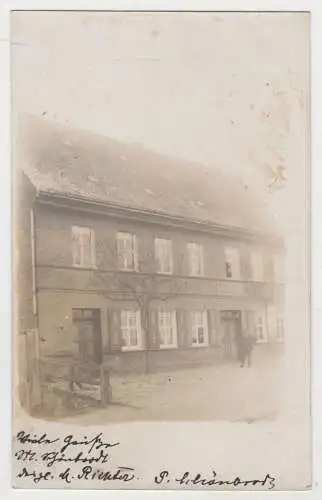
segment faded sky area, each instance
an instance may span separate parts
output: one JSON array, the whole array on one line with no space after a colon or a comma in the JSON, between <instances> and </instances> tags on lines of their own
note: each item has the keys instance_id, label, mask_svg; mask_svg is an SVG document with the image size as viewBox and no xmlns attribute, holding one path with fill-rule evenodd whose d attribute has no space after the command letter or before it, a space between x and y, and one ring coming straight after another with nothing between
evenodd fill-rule
<instances>
[{"instance_id":1,"label":"faded sky area","mask_svg":"<svg viewBox=\"0 0 322 500\"><path fill-rule=\"evenodd\" d=\"M55 121L96 132L125 141L139 143L149 149L169 155L195 161L241 175L248 186L262 191L270 205L274 195L274 207L281 203L285 206L284 194L270 195L266 189L271 179L268 167L285 166L290 184L290 166L295 175L296 164L303 159L307 116L309 19L306 14L176 13L17 12L12 14L12 59L13 107L15 116L30 113Z\"/></svg>"}]
</instances>

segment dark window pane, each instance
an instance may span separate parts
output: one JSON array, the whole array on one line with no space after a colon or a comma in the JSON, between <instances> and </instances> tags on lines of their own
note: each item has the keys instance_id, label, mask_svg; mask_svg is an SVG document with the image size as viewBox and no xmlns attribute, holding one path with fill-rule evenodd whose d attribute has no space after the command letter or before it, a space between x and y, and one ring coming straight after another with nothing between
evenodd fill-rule
<instances>
[{"instance_id":1,"label":"dark window pane","mask_svg":"<svg viewBox=\"0 0 322 500\"><path fill-rule=\"evenodd\" d=\"M226 262L226 277L228 278L232 278L232 273L231 264L228 262Z\"/></svg>"},{"instance_id":2,"label":"dark window pane","mask_svg":"<svg viewBox=\"0 0 322 500\"><path fill-rule=\"evenodd\" d=\"M83 309L83 317L86 318L92 318L93 316L93 310L91 309Z\"/></svg>"},{"instance_id":3,"label":"dark window pane","mask_svg":"<svg viewBox=\"0 0 322 500\"><path fill-rule=\"evenodd\" d=\"M198 330L198 342L199 344L203 344L204 342L204 331L203 327L199 327Z\"/></svg>"},{"instance_id":4,"label":"dark window pane","mask_svg":"<svg viewBox=\"0 0 322 500\"><path fill-rule=\"evenodd\" d=\"M82 309L73 309L72 311L73 319L80 318L82 317Z\"/></svg>"}]
</instances>

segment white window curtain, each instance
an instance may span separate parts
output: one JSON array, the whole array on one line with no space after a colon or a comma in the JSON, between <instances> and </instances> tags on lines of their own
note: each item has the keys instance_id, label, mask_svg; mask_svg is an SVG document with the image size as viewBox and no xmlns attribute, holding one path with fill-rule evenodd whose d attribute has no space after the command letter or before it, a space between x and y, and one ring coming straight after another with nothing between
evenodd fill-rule
<instances>
[{"instance_id":1,"label":"white window curtain","mask_svg":"<svg viewBox=\"0 0 322 500\"><path fill-rule=\"evenodd\" d=\"M226 247L225 252L226 278L237 280L241 279L240 278L240 256L239 249L235 248L227 248Z\"/></svg>"},{"instance_id":2,"label":"white window curtain","mask_svg":"<svg viewBox=\"0 0 322 500\"><path fill-rule=\"evenodd\" d=\"M95 232L91 229L86 227L72 226L72 243L73 265L77 267L91 267L95 266L96 262L95 245Z\"/></svg>"},{"instance_id":3,"label":"white window curtain","mask_svg":"<svg viewBox=\"0 0 322 500\"><path fill-rule=\"evenodd\" d=\"M157 263L157 272L165 274L169 274L173 273L173 261L172 248L172 244L171 240L158 238L155 238L155 255Z\"/></svg>"},{"instance_id":4,"label":"white window curtain","mask_svg":"<svg viewBox=\"0 0 322 500\"><path fill-rule=\"evenodd\" d=\"M121 328L122 338L123 342L122 349L126 350L133 349L138 349L142 347L142 334L140 316L140 311L134 310L121 310Z\"/></svg>"},{"instance_id":5,"label":"white window curtain","mask_svg":"<svg viewBox=\"0 0 322 500\"><path fill-rule=\"evenodd\" d=\"M116 237L117 247L118 262L118 266L120 270L137 270L137 240L136 235L130 233L118 232Z\"/></svg>"},{"instance_id":6,"label":"white window curtain","mask_svg":"<svg viewBox=\"0 0 322 500\"><path fill-rule=\"evenodd\" d=\"M177 339L176 316L176 311L158 311L158 325L160 345L161 348L172 348L177 347Z\"/></svg>"},{"instance_id":7,"label":"white window curtain","mask_svg":"<svg viewBox=\"0 0 322 500\"><path fill-rule=\"evenodd\" d=\"M207 311L191 311L191 345L193 346L208 345L208 334L207 315Z\"/></svg>"},{"instance_id":8,"label":"white window curtain","mask_svg":"<svg viewBox=\"0 0 322 500\"><path fill-rule=\"evenodd\" d=\"M189 242L188 245L189 262L190 270L190 275L193 276L202 276L203 274L203 246L200 244L193 242Z\"/></svg>"}]
</instances>

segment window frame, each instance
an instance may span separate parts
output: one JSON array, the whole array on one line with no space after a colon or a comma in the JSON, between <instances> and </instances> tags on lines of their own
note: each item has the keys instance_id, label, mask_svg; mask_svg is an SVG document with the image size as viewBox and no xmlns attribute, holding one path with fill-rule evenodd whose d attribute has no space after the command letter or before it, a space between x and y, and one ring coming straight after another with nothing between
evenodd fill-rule
<instances>
[{"instance_id":1,"label":"window frame","mask_svg":"<svg viewBox=\"0 0 322 500\"><path fill-rule=\"evenodd\" d=\"M129 232L121 231L116 232L116 244L117 262L118 270L128 272L136 272L138 269L138 257L137 238L136 234ZM119 241L131 241L131 251L128 252L131 256L132 266L130 267L125 267L120 265L121 259L123 256L121 252L125 253L123 248L122 252L119 246ZM123 260L124 263L124 257Z\"/></svg>"},{"instance_id":2,"label":"window frame","mask_svg":"<svg viewBox=\"0 0 322 500\"><path fill-rule=\"evenodd\" d=\"M141 321L141 317L140 310L134 309L120 309L120 322L121 342L122 340L121 347L121 351L133 351L142 350L143 348L142 328ZM122 325L122 314L127 314L131 313L135 313L136 325L137 345L133 345L123 344L124 338L124 329ZM127 321L127 325L126 329L128 330L128 341L130 338L130 327L128 319Z\"/></svg>"},{"instance_id":3,"label":"window frame","mask_svg":"<svg viewBox=\"0 0 322 500\"><path fill-rule=\"evenodd\" d=\"M169 311L171 310L158 310L157 313L158 335L159 345L160 349L173 349L178 347L177 328L177 321L176 312L175 310ZM172 337L173 341L170 345L170 343L161 343L161 332L160 315L162 314L169 314L171 319Z\"/></svg>"},{"instance_id":4,"label":"window frame","mask_svg":"<svg viewBox=\"0 0 322 500\"><path fill-rule=\"evenodd\" d=\"M284 318L280 316L277 316L276 319L276 339L279 341L284 341L285 335L285 331ZM282 336L279 335L280 330L282 330Z\"/></svg>"},{"instance_id":5,"label":"window frame","mask_svg":"<svg viewBox=\"0 0 322 500\"><path fill-rule=\"evenodd\" d=\"M72 246L72 255L73 267L80 268L96 268L96 253L95 236L95 232L92 228L84 226L78 226L75 225L71 226ZM82 238L85 235L89 235L90 242L89 244L90 258L88 263L85 262L84 255L84 249L87 245L82 244ZM78 264L76 261L76 252L75 250L77 244L80 250L80 261ZM76 237L79 238L80 244L76 243Z\"/></svg>"},{"instance_id":6,"label":"window frame","mask_svg":"<svg viewBox=\"0 0 322 500\"><path fill-rule=\"evenodd\" d=\"M278 282L283 282L284 280L284 262L283 255L277 253L273 255L273 264L274 280Z\"/></svg>"},{"instance_id":7,"label":"window frame","mask_svg":"<svg viewBox=\"0 0 322 500\"><path fill-rule=\"evenodd\" d=\"M225 247L224 251L225 257L225 278L230 280L234 280L237 281L241 279L241 269L240 252L239 248L235 247ZM231 274L231 276L228 276L228 268L230 268Z\"/></svg>"},{"instance_id":8,"label":"window frame","mask_svg":"<svg viewBox=\"0 0 322 500\"><path fill-rule=\"evenodd\" d=\"M265 315L262 313L256 313L255 322L255 331L256 341L259 343L266 343L267 341L267 330L265 320ZM258 332L260 328L262 333L262 338L259 337Z\"/></svg>"},{"instance_id":9,"label":"window frame","mask_svg":"<svg viewBox=\"0 0 322 500\"><path fill-rule=\"evenodd\" d=\"M174 266L173 251L173 247L172 240L167 238L154 237L154 244L155 258L157 265L157 273L160 274L170 275L173 274ZM161 248L160 246L160 242L166 242L169 249L170 249L169 258L169 271L163 269L166 267L162 265L162 262L165 262L160 258L162 252L160 252Z\"/></svg>"},{"instance_id":10,"label":"window frame","mask_svg":"<svg viewBox=\"0 0 322 500\"><path fill-rule=\"evenodd\" d=\"M197 242L188 242L187 245L189 260L189 276L194 277L203 277L204 275L204 250L203 245ZM194 259L197 255L198 256L198 260L197 264ZM196 272L197 268L200 268L200 272ZM197 253L196 254L195 249L199 249Z\"/></svg>"},{"instance_id":11,"label":"window frame","mask_svg":"<svg viewBox=\"0 0 322 500\"><path fill-rule=\"evenodd\" d=\"M191 346L189 346L193 348L204 347L208 347L209 345L209 338L208 319L208 315L206 310L191 310L190 313L190 324L191 342ZM192 342L192 340L194 336L194 329L196 328L197 329L201 327L204 329L203 336L204 334L204 341L203 343L197 342ZM200 324L194 324L193 319L195 317L196 313L200 314L202 318L202 325ZM198 332L196 332L196 334L195 338L198 339Z\"/></svg>"},{"instance_id":12,"label":"window frame","mask_svg":"<svg viewBox=\"0 0 322 500\"><path fill-rule=\"evenodd\" d=\"M264 259L263 254L259 251L253 250L255 251L251 251L251 272L252 280L255 282L263 282L264 280Z\"/></svg>"}]
</instances>

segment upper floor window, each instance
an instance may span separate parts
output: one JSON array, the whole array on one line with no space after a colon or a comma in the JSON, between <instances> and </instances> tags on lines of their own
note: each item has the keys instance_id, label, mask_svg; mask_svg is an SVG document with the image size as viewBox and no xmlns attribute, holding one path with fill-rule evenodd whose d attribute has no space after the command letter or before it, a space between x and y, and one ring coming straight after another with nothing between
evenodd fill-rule
<instances>
[{"instance_id":1,"label":"upper floor window","mask_svg":"<svg viewBox=\"0 0 322 500\"><path fill-rule=\"evenodd\" d=\"M117 249L118 261L118 266L120 270L136 270L137 266L137 244L136 235L130 233L118 232L116 238Z\"/></svg>"},{"instance_id":2,"label":"upper floor window","mask_svg":"<svg viewBox=\"0 0 322 500\"><path fill-rule=\"evenodd\" d=\"M158 311L158 324L160 344L160 348L169 348L177 346L177 340L176 317L176 311Z\"/></svg>"},{"instance_id":3,"label":"upper floor window","mask_svg":"<svg viewBox=\"0 0 322 500\"><path fill-rule=\"evenodd\" d=\"M155 238L155 253L157 264L157 270L159 273L170 274L173 272L173 261L172 248L172 244L171 240L158 238Z\"/></svg>"},{"instance_id":4,"label":"upper floor window","mask_svg":"<svg viewBox=\"0 0 322 500\"><path fill-rule=\"evenodd\" d=\"M274 274L275 279L278 281L282 281L284 277L284 264L283 257L280 255L277 254L273 256Z\"/></svg>"},{"instance_id":5,"label":"upper floor window","mask_svg":"<svg viewBox=\"0 0 322 500\"><path fill-rule=\"evenodd\" d=\"M142 345L142 334L140 318L140 310L121 310L121 322L122 346L123 349L139 349Z\"/></svg>"},{"instance_id":6,"label":"upper floor window","mask_svg":"<svg viewBox=\"0 0 322 500\"><path fill-rule=\"evenodd\" d=\"M256 319L255 328L256 337L257 341L262 342L266 340L266 333L264 319L262 315L257 315Z\"/></svg>"},{"instance_id":7,"label":"upper floor window","mask_svg":"<svg viewBox=\"0 0 322 500\"><path fill-rule=\"evenodd\" d=\"M95 235L94 230L86 227L72 226L72 246L73 262L73 266L80 267L91 267L95 266Z\"/></svg>"},{"instance_id":8,"label":"upper floor window","mask_svg":"<svg viewBox=\"0 0 322 500\"><path fill-rule=\"evenodd\" d=\"M277 317L276 324L276 336L278 340L283 340L284 338L284 322L283 318L279 317Z\"/></svg>"},{"instance_id":9,"label":"upper floor window","mask_svg":"<svg viewBox=\"0 0 322 500\"><path fill-rule=\"evenodd\" d=\"M191 332L192 336L191 340L192 346L204 345L208 345L208 336L207 319L207 315L206 311L191 311Z\"/></svg>"},{"instance_id":10,"label":"upper floor window","mask_svg":"<svg viewBox=\"0 0 322 500\"><path fill-rule=\"evenodd\" d=\"M188 244L189 261L190 275L193 276L202 276L203 274L203 246L200 244L193 242L189 243Z\"/></svg>"},{"instance_id":11,"label":"upper floor window","mask_svg":"<svg viewBox=\"0 0 322 500\"><path fill-rule=\"evenodd\" d=\"M263 259L263 255L259 252L252 252L251 255L251 260L252 276L254 281L263 281L264 277Z\"/></svg>"},{"instance_id":12,"label":"upper floor window","mask_svg":"<svg viewBox=\"0 0 322 500\"><path fill-rule=\"evenodd\" d=\"M240 279L240 259L239 250L236 248L226 248L225 251L225 274L226 278L235 279L237 280Z\"/></svg>"}]
</instances>

